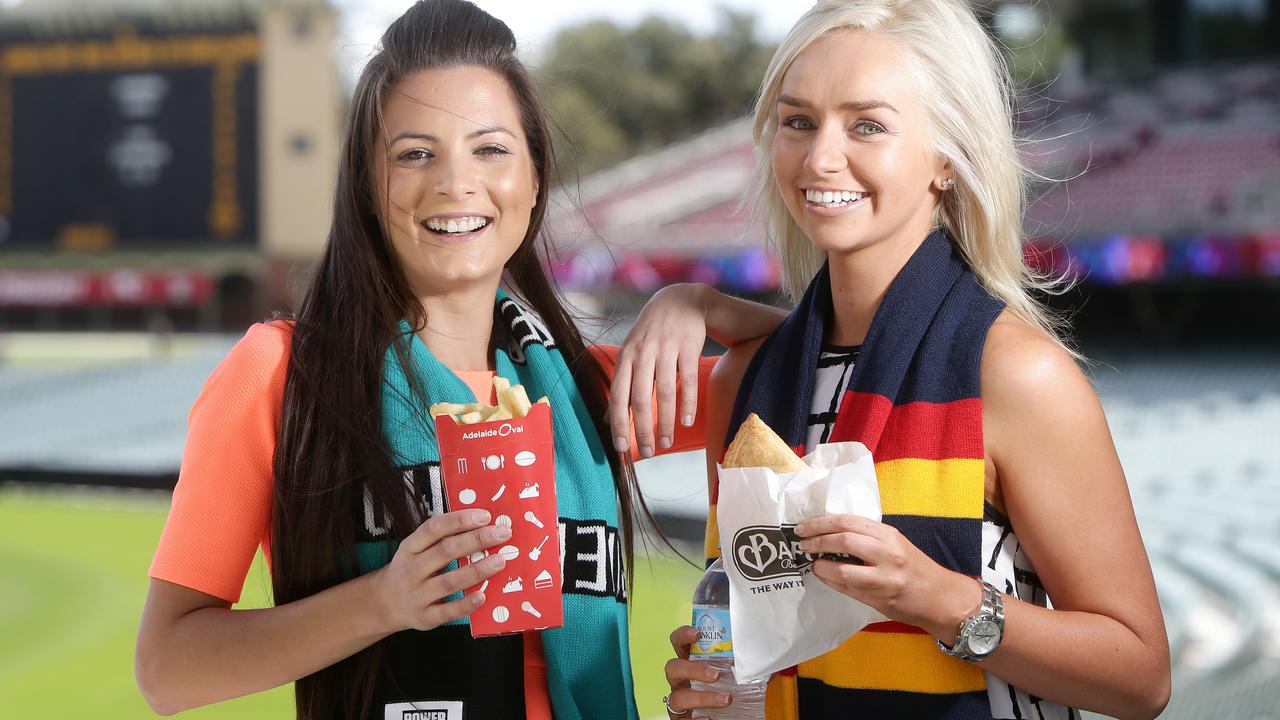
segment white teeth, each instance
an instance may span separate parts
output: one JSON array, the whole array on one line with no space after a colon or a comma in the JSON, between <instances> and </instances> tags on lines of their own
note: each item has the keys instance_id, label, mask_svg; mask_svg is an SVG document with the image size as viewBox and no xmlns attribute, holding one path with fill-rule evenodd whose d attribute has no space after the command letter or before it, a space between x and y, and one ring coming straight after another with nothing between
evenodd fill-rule
<instances>
[{"instance_id":1,"label":"white teeth","mask_svg":"<svg viewBox=\"0 0 1280 720\"><path fill-rule=\"evenodd\" d=\"M805 190L805 197L808 202L833 208L843 207L851 202L855 202L865 197L865 193L861 193L853 191L827 191Z\"/></svg>"},{"instance_id":2,"label":"white teeth","mask_svg":"<svg viewBox=\"0 0 1280 720\"><path fill-rule=\"evenodd\" d=\"M449 233L464 233L474 231L487 225L489 221L485 218L477 216L446 219L430 218L426 220L426 226L433 231Z\"/></svg>"}]
</instances>

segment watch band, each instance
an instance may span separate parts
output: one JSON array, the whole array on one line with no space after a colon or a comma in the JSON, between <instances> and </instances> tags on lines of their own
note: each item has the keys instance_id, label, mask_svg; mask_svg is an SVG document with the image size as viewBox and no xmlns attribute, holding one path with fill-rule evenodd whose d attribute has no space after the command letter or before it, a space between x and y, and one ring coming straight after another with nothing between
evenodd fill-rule
<instances>
[{"instance_id":1,"label":"watch band","mask_svg":"<svg viewBox=\"0 0 1280 720\"><path fill-rule=\"evenodd\" d=\"M1004 627L1004 618L1003 597L1000 591L988 582L978 579L983 591L982 602L977 612L961 622L954 644L950 648L940 640L936 641L939 648L946 654L968 662L977 662L989 655L998 647L1002 639ZM999 632L994 646L984 652L975 652L969 644L974 630L979 624L993 623Z\"/></svg>"}]
</instances>

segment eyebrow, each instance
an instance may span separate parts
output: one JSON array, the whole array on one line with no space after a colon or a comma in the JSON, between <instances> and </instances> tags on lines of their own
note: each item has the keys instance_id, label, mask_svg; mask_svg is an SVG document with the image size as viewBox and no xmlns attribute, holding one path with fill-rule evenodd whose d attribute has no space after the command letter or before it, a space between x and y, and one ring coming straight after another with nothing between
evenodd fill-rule
<instances>
[{"instance_id":1,"label":"eyebrow","mask_svg":"<svg viewBox=\"0 0 1280 720\"><path fill-rule=\"evenodd\" d=\"M438 142L439 138L433 135L424 133L409 131L400 133L390 140L389 144L394 144L402 140L409 139L415 139L430 142ZM472 140L488 134L503 133L515 138L515 134L510 130L501 126L493 126L491 127L484 127L471 133L466 136L466 140Z\"/></svg>"},{"instance_id":2,"label":"eyebrow","mask_svg":"<svg viewBox=\"0 0 1280 720\"><path fill-rule=\"evenodd\" d=\"M898 111L894 106L884 100L873 100L847 101L842 103L837 107L842 110L863 111L883 108L897 113ZM783 94L778 97L778 103L811 110L814 106L810 101Z\"/></svg>"}]
</instances>

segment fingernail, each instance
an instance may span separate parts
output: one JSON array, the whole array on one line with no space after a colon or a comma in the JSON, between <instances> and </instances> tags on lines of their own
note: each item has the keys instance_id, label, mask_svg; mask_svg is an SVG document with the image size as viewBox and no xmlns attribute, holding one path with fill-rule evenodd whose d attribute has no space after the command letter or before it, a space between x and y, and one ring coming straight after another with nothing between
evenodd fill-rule
<instances>
[{"instance_id":1,"label":"fingernail","mask_svg":"<svg viewBox=\"0 0 1280 720\"><path fill-rule=\"evenodd\" d=\"M718 679L720 673L718 669L714 668L707 668L704 674L707 679L713 681Z\"/></svg>"},{"instance_id":2,"label":"fingernail","mask_svg":"<svg viewBox=\"0 0 1280 720\"><path fill-rule=\"evenodd\" d=\"M672 444L671 438L667 436L662 436L659 440L659 446L664 449L670 448Z\"/></svg>"},{"instance_id":3,"label":"fingernail","mask_svg":"<svg viewBox=\"0 0 1280 720\"><path fill-rule=\"evenodd\" d=\"M802 535L807 531L807 526L803 523L798 523L794 528L794 532L798 535Z\"/></svg>"},{"instance_id":4,"label":"fingernail","mask_svg":"<svg viewBox=\"0 0 1280 720\"><path fill-rule=\"evenodd\" d=\"M726 706L730 704L731 698L730 694L721 693L716 695L716 699L721 705Z\"/></svg>"},{"instance_id":5,"label":"fingernail","mask_svg":"<svg viewBox=\"0 0 1280 720\"><path fill-rule=\"evenodd\" d=\"M498 525L493 528L494 537L498 539L506 539L510 537L512 532L510 527L506 525Z\"/></svg>"},{"instance_id":6,"label":"fingernail","mask_svg":"<svg viewBox=\"0 0 1280 720\"><path fill-rule=\"evenodd\" d=\"M498 569L505 565L506 559L500 555L495 555L487 558L485 561L486 566L493 569Z\"/></svg>"},{"instance_id":7,"label":"fingernail","mask_svg":"<svg viewBox=\"0 0 1280 720\"><path fill-rule=\"evenodd\" d=\"M683 416L682 421L683 426L688 427L693 427L694 418L692 414L687 414Z\"/></svg>"},{"instance_id":8,"label":"fingernail","mask_svg":"<svg viewBox=\"0 0 1280 720\"><path fill-rule=\"evenodd\" d=\"M640 453L642 457L648 457L653 454L653 450L652 446L646 445L642 445L640 448Z\"/></svg>"},{"instance_id":9,"label":"fingernail","mask_svg":"<svg viewBox=\"0 0 1280 720\"><path fill-rule=\"evenodd\" d=\"M487 524L489 521L491 516L489 512L485 510L475 510L471 515L473 522L479 524Z\"/></svg>"},{"instance_id":10,"label":"fingernail","mask_svg":"<svg viewBox=\"0 0 1280 720\"><path fill-rule=\"evenodd\" d=\"M484 598L483 593L479 592L471 594L469 598L471 605L475 606L482 605Z\"/></svg>"},{"instance_id":11,"label":"fingernail","mask_svg":"<svg viewBox=\"0 0 1280 720\"><path fill-rule=\"evenodd\" d=\"M617 452L624 452L628 450L628 444L627 440L621 437L614 437L614 447Z\"/></svg>"}]
</instances>

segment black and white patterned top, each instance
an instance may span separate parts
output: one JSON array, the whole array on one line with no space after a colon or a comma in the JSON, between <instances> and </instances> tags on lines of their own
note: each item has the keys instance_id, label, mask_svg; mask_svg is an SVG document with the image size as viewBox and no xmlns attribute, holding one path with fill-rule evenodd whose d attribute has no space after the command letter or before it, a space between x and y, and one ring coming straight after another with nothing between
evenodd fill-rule
<instances>
[{"instance_id":1,"label":"black and white patterned top","mask_svg":"<svg viewBox=\"0 0 1280 720\"><path fill-rule=\"evenodd\" d=\"M819 358L810 413L807 420L806 451L810 451L828 440L860 350L860 346L840 346L824 344Z\"/></svg>"},{"instance_id":2,"label":"black and white patterned top","mask_svg":"<svg viewBox=\"0 0 1280 720\"><path fill-rule=\"evenodd\" d=\"M1043 607L1053 607L1029 559L1022 550L1010 522L989 504L985 504L982 534L983 579L1012 597ZM828 441L851 377L861 346L836 346L824 344L819 358L810 413L807 420L806 452L811 452L819 445ZM1080 720L1080 711L1042 699L1010 685L986 672L987 691L993 718L1004 720Z\"/></svg>"},{"instance_id":3,"label":"black and white patterned top","mask_svg":"<svg viewBox=\"0 0 1280 720\"><path fill-rule=\"evenodd\" d=\"M1029 559L1022 549L1009 520L988 503L984 503L982 539L984 565L982 569L983 579L1009 596L1037 606L1051 608L1052 604ZM1080 711L1038 697L1012 686L990 673L986 673L986 684L993 717L1002 720L1080 720Z\"/></svg>"}]
</instances>

